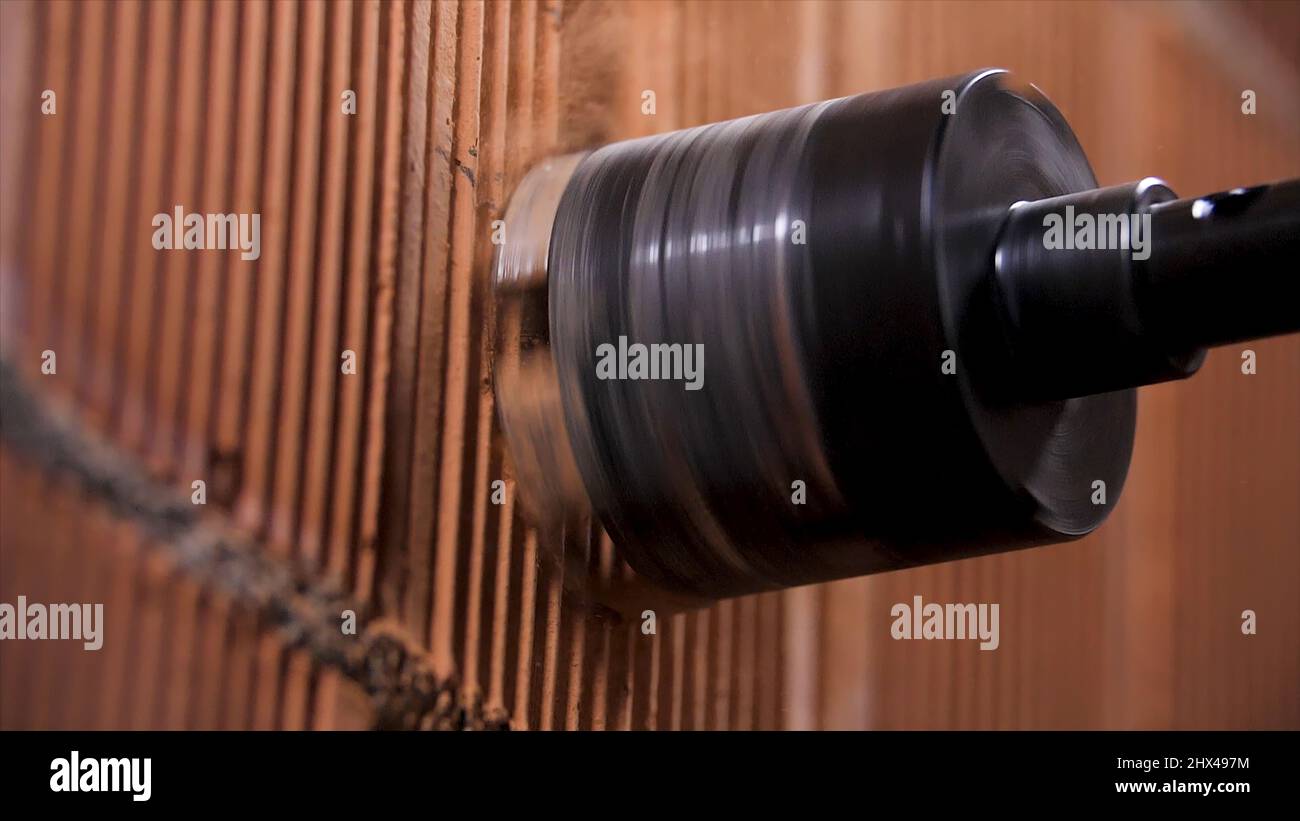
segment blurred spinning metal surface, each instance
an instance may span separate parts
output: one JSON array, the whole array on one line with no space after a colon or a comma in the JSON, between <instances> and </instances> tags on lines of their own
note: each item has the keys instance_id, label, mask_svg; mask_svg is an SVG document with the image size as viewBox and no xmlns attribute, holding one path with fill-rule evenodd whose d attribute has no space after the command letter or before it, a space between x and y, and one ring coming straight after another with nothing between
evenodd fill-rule
<instances>
[{"instance_id":1,"label":"blurred spinning metal surface","mask_svg":"<svg viewBox=\"0 0 1300 821\"><path fill-rule=\"evenodd\" d=\"M772 589L1071 539L1096 529L1120 497L1132 450L1138 386L1194 374L1210 345L1300 330L1294 262L1300 228L1300 185L1291 182L1184 201L1154 178L1101 190L1065 119L1042 94L995 69L615 144L541 163L511 198L496 259L495 390L522 502L536 525L558 532L595 514L633 569L659 589L695 600ZM1112 219L1118 247L1048 249L1043 228L1052 215ZM601 347L641 345L656 358L654 374L600 370ZM679 358L698 350L699 385L688 385ZM1144 225L1149 253L1133 252Z\"/></svg>"}]
</instances>

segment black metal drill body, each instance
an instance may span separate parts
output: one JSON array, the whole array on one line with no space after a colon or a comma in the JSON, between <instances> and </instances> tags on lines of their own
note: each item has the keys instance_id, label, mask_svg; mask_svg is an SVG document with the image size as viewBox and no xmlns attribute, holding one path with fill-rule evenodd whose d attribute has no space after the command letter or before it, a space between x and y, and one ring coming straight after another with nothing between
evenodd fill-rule
<instances>
[{"instance_id":1,"label":"black metal drill body","mask_svg":"<svg viewBox=\"0 0 1300 821\"><path fill-rule=\"evenodd\" d=\"M591 507L634 569L667 589L713 597L782 587L1075 538L1096 528L1120 497L1132 449L1138 385L1191 375L1203 360L1205 346L1300 329L1293 264L1298 237L1295 183L1183 202L1155 179L1101 190L1069 125L1042 95L992 70L606 146L578 161L557 204L547 257L550 340L567 437ZM669 365L673 346L699 345L703 366L697 390L661 371L652 379L596 367L601 345L642 345ZM1070 243L1054 246L1046 230L1069 215ZM1254 292L1234 293L1234 269Z\"/></svg>"}]
</instances>

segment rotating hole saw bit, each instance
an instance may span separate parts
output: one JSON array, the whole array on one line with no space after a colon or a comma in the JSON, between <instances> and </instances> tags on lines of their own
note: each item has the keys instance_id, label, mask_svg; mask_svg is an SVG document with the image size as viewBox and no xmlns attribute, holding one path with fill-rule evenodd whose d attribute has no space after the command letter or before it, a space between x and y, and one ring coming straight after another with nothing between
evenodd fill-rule
<instances>
[{"instance_id":1,"label":"rotating hole saw bit","mask_svg":"<svg viewBox=\"0 0 1300 821\"><path fill-rule=\"evenodd\" d=\"M1158 179L1100 189L1073 131L1045 96L1001 70L984 71L614 144L542 162L521 181L506 210L504 243L496 248L494 382L500 416L526 516L542 529L561 530L594 515L637 574L668 593L696 600L731 596L1073 539L1096 529L1119 498L1133 449L1137 386L1192 376L1212 346L1300 330L1295 259L1300 243L1300 180L1181 200Z\"/></svg>"}]
</instances>

